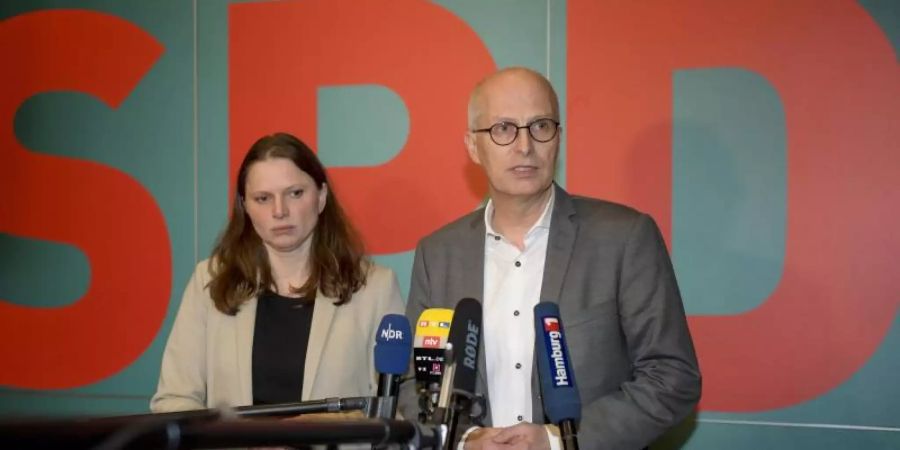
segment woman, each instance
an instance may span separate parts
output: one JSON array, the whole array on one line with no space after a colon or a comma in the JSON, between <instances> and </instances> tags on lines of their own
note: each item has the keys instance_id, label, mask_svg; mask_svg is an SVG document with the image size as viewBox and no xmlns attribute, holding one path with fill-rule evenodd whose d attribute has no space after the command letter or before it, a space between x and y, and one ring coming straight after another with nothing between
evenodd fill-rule
<instances>
[{"instance_id":1,"label":"woman","mask_svg":"<svg viewBox=\"0 0 900 450\"><path fill-rule=\"evenodd\" d=\"M322 164L305 144L289 134L280 133L261 138L251 148L240 166L230 221L208 260L199 263L186 289L163 356L158 389L151 401L151 411L160 412L227 406L291 402L320 398L374 395L377 387L373 359L374 335L383 314L403 313L404 307L394 272L366 260L360 241L334 195Z\"/></svg>"}]
</instances>

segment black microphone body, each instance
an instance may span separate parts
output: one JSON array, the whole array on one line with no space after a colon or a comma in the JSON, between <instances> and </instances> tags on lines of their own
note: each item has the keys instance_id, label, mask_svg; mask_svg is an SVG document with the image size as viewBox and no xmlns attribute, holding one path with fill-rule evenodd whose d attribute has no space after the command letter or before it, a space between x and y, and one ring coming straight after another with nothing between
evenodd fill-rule
<instances>
[{"instance_id":1,"label":"black microphone body","mask_svg":"<svg viewBox=\"0 0 900 450\"><path fill-rule=\"evenodd\" d=\"M446 450L454 449L456 445L456 432L460 415L470 413L475 393L482 322L482 306L476 299L464 298L456 305L449 335L447 360L448 364L444 372L438 406L435 410L434 421L443 426L445 436L442 447Z\"/></svg>"}]
</instances>

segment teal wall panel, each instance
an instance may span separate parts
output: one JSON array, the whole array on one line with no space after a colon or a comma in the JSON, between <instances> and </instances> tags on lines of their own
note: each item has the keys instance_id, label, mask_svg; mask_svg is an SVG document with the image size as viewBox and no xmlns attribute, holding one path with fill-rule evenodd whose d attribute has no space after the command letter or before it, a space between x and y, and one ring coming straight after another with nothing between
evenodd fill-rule
<instances>
[{"instance_id":1,"label":"teal wall panel","mask_svg":"<svg viewBox=\"0 0 900 450\"><path fill-rule=\"evenodd\" d=\"M391 90L379 85L357 85L355 86L329 87L320 88L318 92L317 105L318 142L316 146L319 158L326 167L375 166L391 160L403 146L409 133L409 117L403 100Z\"/></svg>"},{"instance_id":2,"label":"teal wall panel","mask_svg":"<svg viewBox=\"0 0 900 450\"><path fill-rule=\"evenodd\" d=\"M754 308L767 299L778 284L784 266L786 214L786 136L783 106L775 91L762 77L744 70L730 69L677 71L673 78L673 207L673 260L688 314L738 314Z\"/></svg>"},{"instance_id":3,"label":"teal wall panel","mask_svg":"<svg viewBox=\"0 0 900 450\"><path fill-rule=\"evenodd\" d=\"M21 305L42 308L62 307L72 304L82 297L88 288L90 277L90 265L83 252L74 246L42 240L22 238L7 234L0 234L0 254L10 261L15 261L15 264L5 264L0 279L0 290L8 301ZM53 277L52 283L49 279L52 273L65 273L66 277Z\"/></svg>"}]
</instances>

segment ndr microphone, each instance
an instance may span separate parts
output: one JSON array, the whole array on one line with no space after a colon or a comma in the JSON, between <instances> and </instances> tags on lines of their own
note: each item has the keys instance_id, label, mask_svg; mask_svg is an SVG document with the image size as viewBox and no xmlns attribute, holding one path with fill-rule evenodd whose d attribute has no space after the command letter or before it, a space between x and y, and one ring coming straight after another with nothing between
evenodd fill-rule
<instances>
[{"instance_id":1,"label":"ndr microphone","mask_svg":"<svg viewBox=\"0 0 900 450\"><path fill-rule=\"evenodd\" d=\"M415 376L420 399L421 421L427 421L430 417L437 402L440 389L440 384L444 373L445 357L445 351L453 316L453 310L441 308L431 308L422 312L417 321L413 352Z\"/></svg>"},{"instance_id":2,"label":"ndr microphone","mask_svg":"<svg viewBox=\"0 0 900 450\"><path fill-rule=\"evenodd\" d=\"M544 411L550 421L559 426L564 450L578 450L576 424L581 418L581 400L577 389L564 335L558 305L550 302L540 302L534 307L536 360L538 368Z\"/></svg>"},{"instance_id":3,"label":"ndr microphone","mask_svg":"<svg viewBox=\"0 0 900 450\"><path fill-rule=\"evenodd\" d=\"M376 333L376 341L374 351L374 358L376 370L379 374L377 397L369 413L369 417L393 418L396 412L400 378L407 372L410 358L412 339L409 323L405 316L397 314L388 314L383 317Z\"/></svg>"}]
</instances>

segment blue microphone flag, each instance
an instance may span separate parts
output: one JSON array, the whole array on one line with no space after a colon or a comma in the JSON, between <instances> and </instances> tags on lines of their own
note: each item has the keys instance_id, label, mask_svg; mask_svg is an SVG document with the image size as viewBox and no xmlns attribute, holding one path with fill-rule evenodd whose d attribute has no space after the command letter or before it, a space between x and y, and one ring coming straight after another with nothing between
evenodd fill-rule
<instances>
[{"instance_id":1,"label":"blue microphone flag","mask_svg":"<svg viewBox=\"0 0 900 450\"><path fill-rule=\"evenodd\" d=\"M387 314L382 319L376 333L376 341L374 351L375 366L378 373L387 374L404 375L407 371L412 349L413 337L409 323L405 316L397 314Z\"/></svg>"},{"instance_id":2,"label":"blue microphone flag","mask_svg":"<svg viewBox=\"0 0 900 450\"><path fill-rule=\"evenodd\" d=\"M575 382L574 372L571 365L558 305L550 302L540 302L534 307L536 360L538 365L539 375L545 413L552 423L558 424L567 419L578 421L581 417L581 401Z\"/></svg>"}]
</instances>

